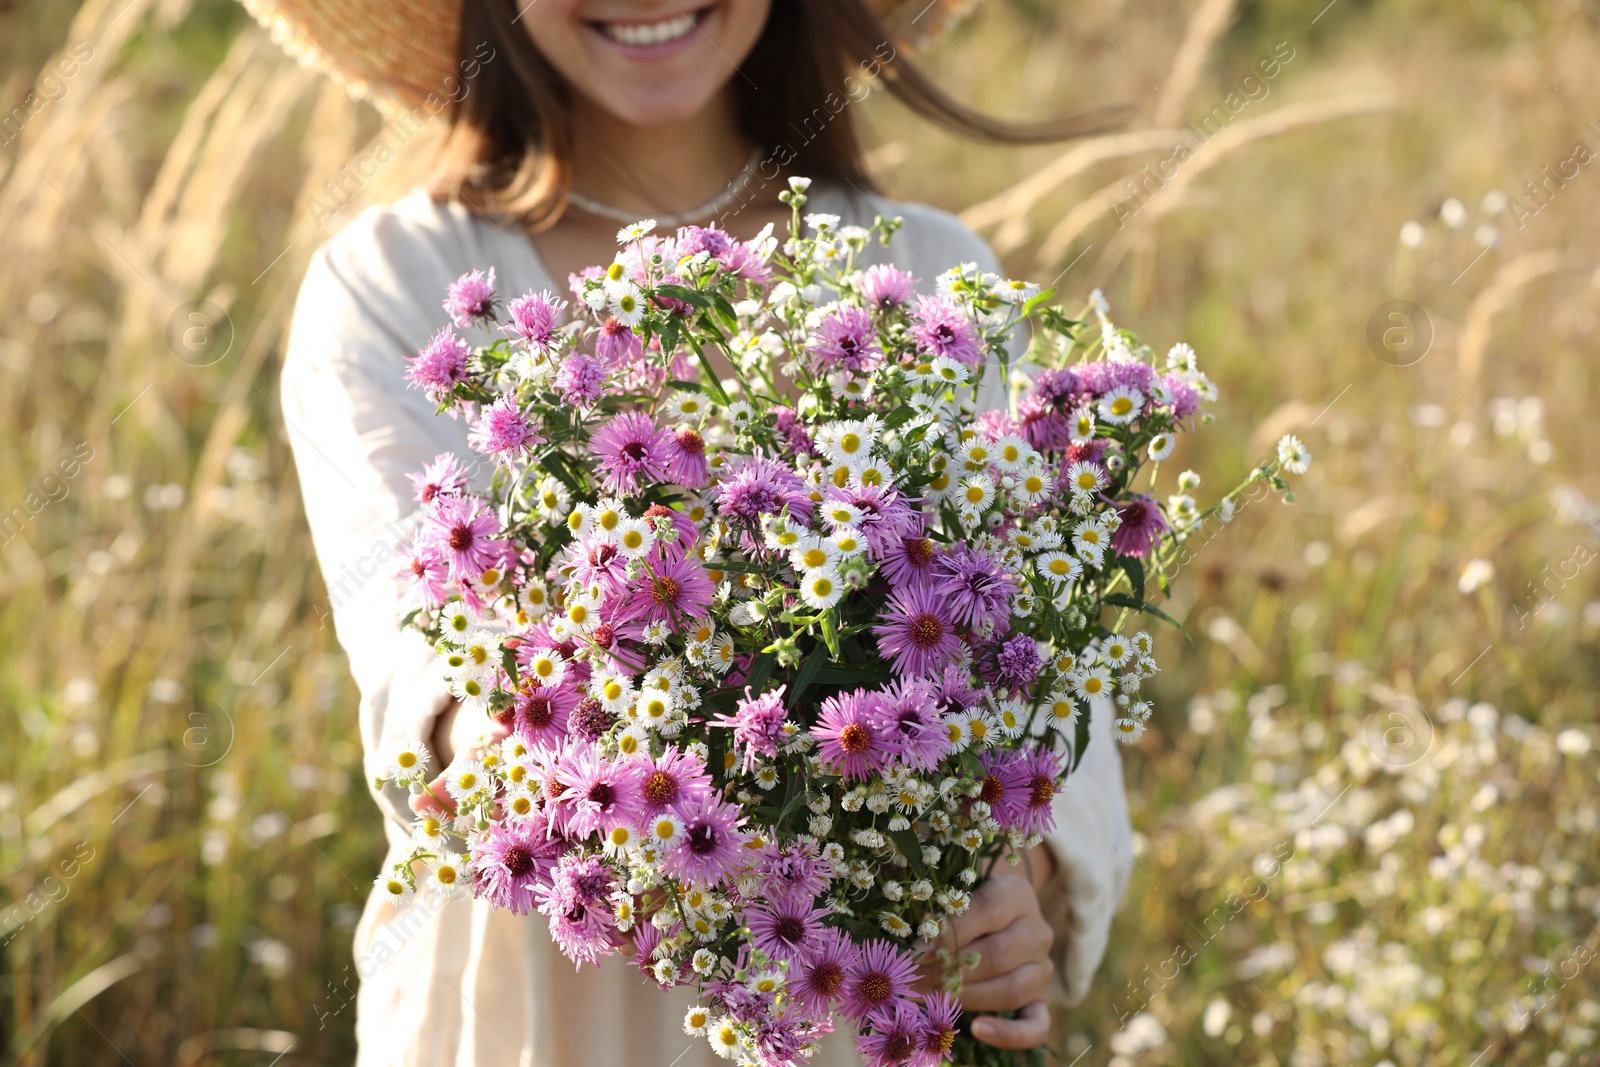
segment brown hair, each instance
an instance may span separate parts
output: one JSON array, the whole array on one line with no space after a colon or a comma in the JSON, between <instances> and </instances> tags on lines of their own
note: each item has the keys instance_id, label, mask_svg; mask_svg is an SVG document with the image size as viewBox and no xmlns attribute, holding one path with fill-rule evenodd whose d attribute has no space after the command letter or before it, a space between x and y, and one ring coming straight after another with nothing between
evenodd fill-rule
<instances>
[{"instance_id":1,"label":"brown hair","mask_svg":"<svg viewBox=\"0 0 1600 1067\"><path fill-rule=\"evenodd\" d=\"M1065 140L1107 128L1116 114L1110 109L1039 123L1009 123L981 114L950 98L897 49L890 31L865 0L773 0L768 22L733 83L742 131L766 153L759 175L762 186L782 172L847 183L861 190L872 190L849 102L865 95L869 78L881 78L888 90L915 113L952 132L989 144L1022 145ZM537 232L555 223L563 213L571 183L571 110L569 89L516 22L516 0L463 0L459 55L479 71L475 86L448 105L448 132L440 150L433 186L435 198L459 200Z\"/></svg>"}]
</instances>

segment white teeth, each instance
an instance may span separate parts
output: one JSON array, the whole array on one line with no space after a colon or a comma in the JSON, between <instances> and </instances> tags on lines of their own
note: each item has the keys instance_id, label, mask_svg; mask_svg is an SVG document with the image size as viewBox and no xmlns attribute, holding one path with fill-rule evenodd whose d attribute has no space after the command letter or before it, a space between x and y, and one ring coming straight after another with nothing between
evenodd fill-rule
<instances>
[{"instance_id":1,"label":"white teeth","mask_svg":"<svg viewBox=\"0 0 1600 1067\"><path fill-rule=\"evenodd\" d=\"M690 15L653 23L601 24L601 31L612 39L626 45L638 47L646 47L664 44L681 38L695 28L695 17Z\"/></svg>"}]
</instances>

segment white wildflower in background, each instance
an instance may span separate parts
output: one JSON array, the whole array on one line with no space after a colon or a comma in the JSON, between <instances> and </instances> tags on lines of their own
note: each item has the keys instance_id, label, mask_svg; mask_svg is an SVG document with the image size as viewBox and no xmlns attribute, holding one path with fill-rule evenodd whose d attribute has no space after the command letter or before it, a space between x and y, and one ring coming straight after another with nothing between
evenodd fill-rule
<instances>
[{"instance_id":1,"label":"white wildflower in background","mask_svg":"<svg viewBox=\"0 0 1600 1067\"><path fill-rule=\"evenodd\" d=\"M1494 565L1486 559L1474 558L1463 567L1457 583L1458 591L1464 595L1469 595L1486 585L1493 579L1495 572Z\"/></svg>"}]
</instances>

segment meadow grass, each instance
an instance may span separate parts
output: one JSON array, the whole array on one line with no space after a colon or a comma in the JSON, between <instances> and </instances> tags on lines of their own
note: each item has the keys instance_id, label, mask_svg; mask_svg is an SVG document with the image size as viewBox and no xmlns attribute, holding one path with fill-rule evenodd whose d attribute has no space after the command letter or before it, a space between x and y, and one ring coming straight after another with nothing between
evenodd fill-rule
<instances>
[{"instance_id":1,"label":"meadow grass","mask_svg":"<svg viewBox=\"0 0 1600 1067\"><path fill-rule=\"evenodd\" d=\"M885 186L967 214L1019 274L1054 284L1075 303L1096 285L1152 343L1191 342L1222 389L1217 417L1164 466L1162 492L1190 466L1220 495L1284 432L1301 434L1317 457L1292 506L1253 503L1194 552L1168 605L1194 638L1161 629L1154 729L1123 755L1138 836L1135 872L1094 992L1058 1026L1062 1063L1578 1064L1594 1059L1600 813L1596 719L1595 471L1600 179L1600 126L1593 5L1323 1L1278 4L992 1L933 48L926 61L954 95L995 113L1028 117L1127 101L1125 131L1072 148L977 149L915 124L879 97L863 106ZM0 1036L8 1063L343 1064L353 1057L350 930L382 853L378 818L360 778L353 688L329 626L275 394L283 328L308 255L329 233L308 205L380 127L374 111L289 61L224 0L90 0L77 9L29 2L0 11L0 111L43 89L0 154L0 640L0 851L5 869ZM406 187L400 161L359 192L369 202ZM1168 167L1181 130L1211 115L1189 158ZM45 63L84 54L69 78L40 80Z\"/></svg>"}]
</instances>

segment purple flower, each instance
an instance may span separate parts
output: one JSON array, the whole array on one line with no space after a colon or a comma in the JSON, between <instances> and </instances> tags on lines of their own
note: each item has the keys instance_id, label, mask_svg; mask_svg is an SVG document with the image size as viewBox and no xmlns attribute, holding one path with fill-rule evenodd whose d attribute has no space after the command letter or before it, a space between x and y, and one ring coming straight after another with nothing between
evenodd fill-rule
<instances>
[{"instance_id":1,"label":"purple flower","mask_svg":"<svg viewBox=\"0 0 1600 1067\"><path fill-rule=\"evenodd\" d=\"M1113 534L1111 540L1112 550L1120 554L1137 557L1147 557L1163 533L1169 529L1154 498L1143 494L1134 494L1130 499L1116 505L1121 524Z\"/></svg>"},{"instance_id":2,"label":"purple flower","mask_svg":"<svg viewBox=\"0 0 1600 1067\"><path fill-rule=\"evenodd\" d=\"M914 294L915 280L911 275L890 264L879 264L862 271L857 281L857 288L868 305L881 309L885 309L906 304Z\"/></svg>"},{"instance_id":3,"label":"purple flower","mask_svg":"<svg viewBox=\"0 0 1600 1067\"><path fill-rule=\"evenodd\" d=\"M682 227L677 231L673 260L680 260L704 251L709 253L711 257L719 259L731 249L734 243L726 231L714 228L705 228L691 225Z\"/></svg>"},{"instance_id":4,"label":"purple flower","mask_svg":"<svg viewBox=\"0 0 1600 1067\"><path fill-rule=\"evenodd\" d=\"M669 808L695 804L712 793L712 782L704 762L698 755L669 746L661 756L642 759L637 764L637 787L643 811L647 814L654 814Z\"/></svg>"},{"instance_id":5,"label":"purple flower","mask_svg":"<svg viewBox=\"0 0 1600 1067\"><path fill-rule=\"evenodd\" d=\"M616 723L616 716L607 711L600 700L591 696L586 696L578 701L567 721L568 736L576 740L591 742L596 741Z\"/></svg>"},{"instance_id":6,"label":"purple flower","mask_svg":"<svg viewBox=\"0 0 1600 1067\"><path fill-rule=\"evenodd\" d=\"M916 959L890 942L879 939L865 943L847 970L843 989L841 1010L849 1017L859 1022L872 1013L892 1008L898 1002L907 1002L918 976Z\"/></svg>"},{"instance_id":7,"label":"purple flower","mask_svg":"<svg viewBox=\"0 0 1600 1067\"><path fill-rule=\"evenodd\" d=\"M783 435L790 448L798 455L816 456L817 450L814 441L801 422L797 414L792 408L785 406L775 406L771 411L776 429Z\"/></svg>"},{"instance_id":8,"label":"purple flower","mask_svg":"<svg viewBox=\"0 0 1600 1067\"><path fill-rule=\"evenodd\" d=\"M663 480L666 476L668 432L657 427L649 415L639 412L625 412L612 418L593 435L590 445L605 476L604 491L630 496L641 490L641 480L646 483Z\"/></svg>"},{"instance_id":9,"label":"purple flower","mask_svg":"<svg viewBox=\"0 0 1600 1067\"><path fill-rule=\"evenodd\" d=\"M1035 393L1029 393L1018 401L1018 417L1020 421L1022 434L1032 447L1042 451L1057 451L1067 447L1071 440L1071 423L1051 404Z\"/></svg>"},{"instance_id":10,"label":"purple flower","mask_svg":"<svg viewBox=\"0 0 1600 1067\"><path fill-rule=\"evenodd\" d=\"M554 382L554 388L564 402L574 407L585 409L593 407L604 394L608 372L602 364L579 352L566 358L557 373Z\"/></svg>"},{"instance_id":11,"label":"purple flower","mask_svg":"<svg viewBox=\"0 0 1600 1067\"><path fill-rule=\"evenodd\" d=\"M951 744L949 731L940 714L938 697L934 685L926 679L902 680L882 692L878 715L879 725L895 748L898 760L902 765L919 772L931 772L949 752Z\"/></svg>"},{"instance_id":12,"label":"purple flower","mask_svg":"<svg viewBox=\"0 0 1600 1067\"><path fill-rule=\"evenodd\" d=\"M922 1036L923 1063L930 1065L945 1061L954 1043L961 1009L959 1001L949 993L942 991L922 994L925 1023Z\"/></svg>"},{"instance_id":13,"label":"purple flower","mask_svg":"<svg viewBox=\"0 0 1600 1067\"><path fill-rule=\"evenodd\" d=\"M416 500L423 505L432 503L436 497L451 497L460 495L468 484L469 472L453 453L440 453L422 472L409 474Z\"/></svg>"},{"instance_id":14,"label":"purple flower","mask_svg":"<svg viewBox=\"0 0 1600 1067\"><path fill-rule=\"evenodd\" d=\"M514 727L530 744L539 743L558 745L567 732L570 715L578 703L578 694L566 686L554 687L528 684L526 677L512 704Z\"/></svg>"},{"instance_id":15,"label":"purple flower","mask_svg":"<svg viewBox=\"0 0 1600 1067\"><path fill-rule=\"evenodd\" d=\"M432 610L441 606L449 598L446 584L449 567L433 545L415 544L405 556L401 569L397 571L395 576L405 582L405 606Z\"/></svg>"},{"instance_id":16,"label":"purple flower","mask_svg":"<svg viewBox=\"0 0 1600 1067\"><path fill-rule=\"evenodd\" d=\"M873 628L880 651L891 659L896 672L903 676L918 677L941 671L945 665L959 659L963 647L956 633L956 626L944 602L921 582L896 589L880 615L881 622Z\"/></svg>"},{"instance_id":17,"label":"purple flower","mask_svg":"<svg viewBox=\"0 0 1600 1067\"><path fill-rule=\"evenodd\" d=\"M881 558L899 544L903 538L917 535L922 532L922 517L906 503L902 494L890 487L869 484L829 490L827 499L831 502L840 501L853 505L863 513L859 526L868 543L871 556Z\"/></svg>"},{"instance_id":18,"label":"purple flower","mask_svg":"<svg viewBox=\"0 0 1600 1067\"><path fill-rule=\"evenodd\" d=\"M974 421L975 428L990 441L996 441L1005 436L1020 434L1021 426L1004 410L996 409L979 413Z\"/></svg>"},{"instance_id":19,"label":"purple flower","mask_svg":"<svg viewBox=\"0 0 1600 1067\"><path fill-rule=\"evenodd\" d=\"M881 771L894 751L893 741L880 716L881 695L862 689L830 696L822 702L817 720L809 732L818 743L818 754L845 779L864 780Z\"/></svg>"},{"instance_id":20,"label":"purple flower","mask_svg":"<svg viewBox=\"0 0 1600 1067\"><path fill-rule=\"evenodd\" d=\"M642 630L643 623L663 622L675 627L683 620L703 617L715 594L715 587L698 557L682 555L677 546L658 546L648 558L649 568L637 581L618 611L617 622L640 624L629 630Z\"/></svg>"},{"instance_id":21,"label":"purple flower","mask_svg":"<svg viewBox=\"0 0 1600 1067\"><path fill-rule=\"evenodd\" d=\"M890 544L882 557L882 572L893 585L902 586L926 583L932 577L936 554L933 542L919 532L915 535L902 537L899 542Z\"/></svg>"},{"instance_id":22,"label":"purple flower","mask_svg":"<svg viewBox=\"0 0 1600 1067\"><path fill-rule=\"evenodd\" d=\"M1036 643L1028 634L1018 634L1002 644L997 655L1000 684L1014 688L1025 689L1035 681L1043 664Z\"/></svg>"},{"instance_id":23,"label":"purple flower","mask_svg":"<svg viewBox=\"0 0 1600 1067\"><path fill-rule=\"evenodd\" d=\"M930 357L946 357L970 367L976 367L983 361L978 331L959 306L945 299L922 296L918 298L912 317L911 338L920 350Z\"/></svg>"},{"instance_id":24,"label":"purple flower","mask_svg":"<svg viewBox=\"0 0 1600 1067\"><path fill-rule=\"evenodd\" d=\"M756 698L746 686L746 698L741 700L733 716L724 715L711 722L713 726L733 728L734 732L734 747L743 749L742 773L750 774L758 756L777 758L779 741L784 739L783 726L787 717L783 699L786 686L781 686Z\"/></svg>"},{"instance_id":25,"label":"purple flower","mask_svg":"<svg viewBox=\"0 0 1600 1067\"><path fill-rule=\"evenodd\" d=\"M409 360L406 378L410 386L424 389L430 399L436 403L448 395L456 383L466 379L469 348L465 342L454 336L449 327L443 327L416 356Z\"/></svg>"},{"instance_id":26,"label":"purple flower","mask_svg":"<svg viewBox=\"0 0 1600 1067\"><path fill-rule=\"evenodd\" d=\"M540 350L545 349L555 334L560 316L568 304L557 298L547 290L536 293L531 290L510 303L508 310L512 321L506 329L513 340L522 342Z\"/></svg>"},{"instance_id":27,"label":"purple flower","mask_svg":"<svg viewBox=\"0 0 1600 1067\"><path fill-rule=\"evenodd\" d=\"M1108 358L1080 364L1075 369L1081 388L1097 397L1120 387L1135 388L1148 397L1157 374L1153 368L1139 360L1126 358Z\"/></svg>"},{"instance_id":28,"label":"purple flower","mask_svg":"<svg viewBox=\"0 0 1600 1067\"><path fill-rule=\"evenodd\" d=\"M789 991L807 1013L815 1017L828 1014L843 993L847 974L856 961L858 950L846 934L837 928L828 928L817 937L814 951L810 958L789 970Z\"/></svg>"},{"instance_id":29,"label":"purple flower","mask_svg":"<svg viewBox=\"0 0 1600 1067\"><path fill-rule=\"evenodd\" d=\"M502 396L483 411L469 435L469 443L476 451L500 456L521 454L544 442L545 438L528 422L512 396Z\"/></svg>"},{"instance_id":30,"label":"purple flower","mask_svg":"<svg viewBox=\"0 0 1600 1067\"><path fill-rule=\"evenodd\" d=\"M614 920L609 898L615 887L615 878L609 867L598 857L569 854L558 863L548 886L541 886L538 892L538 910L547 917L552 937L565 955L579 963L597 963L601 957L612 954L619 945L614 932Z\"/></svg>"},{"instance_id":31,"label":"purple flower","mask_svg":"<svg viewBox=\"0 0 1600 1067\"><path fill-rule=\"evenodd\" d=\"M737 806L723 803L709 793L692 804L681 805L674 811L684 823L684 831L678 843L671 848L660 862L661 871L669 876L704 887L715 887L730 879L744 864L744 836L738 828L744 820Z\"/></svg>"},{"instance_id":32,"label":"purple flower","mask_svg":"<svg viewBox=\"0 0 1600 1067\"><path fill-rule=\"evenodd\" d=\"M1176 373L1170 373L1163 376L1163 382L1171 395L1172 414L1174 419L1185 419L1199 410L1200 399L1198 391L1188 380Z\"/></svg>"},{"instance_id":33,"label":"purple flower","mask_svg":"<svg viewBox=\"0 0 1600 1067\"><path fill-rule=\"evenodd\" d=\"M878 363L883 353L876 340L870 315L864 309L846 305L838 308L825 317L806 348L823 371L843 370L853 373L868 371Z\"/></svg>"},{"instance_id":34,"label":"purple flower","mask_svg":"<svg viewBox=\"0 0 1600 1067\"><path fill-rule=\"evenodd\" d=\"M561 795L565 816L563 829L570 837L583 838L598 832L605 833L619 825L637 825L642 815L643 806L639 791L638 770L631 764L613 762L589 745L574 745L569 748L555 774L555 780L567 788Z\"/></svg>"},{"instance_id":35,"label":"purple flower","mask_svg":"<svg viewBox=\"0 0 1600 1067\"><path fill-rule=\"evenodd\" d=\"M460 581L465 578L476 578L500 560L503 554L503 543L493 538L500 530L500 522L478 497L439 499L436 507L424 517L423 537L447 559L450 580Z\"/></svg>"},{"instance_id":36,"label":"purple flower","mask_svg":"<svg viewBox=\"0 0 1600 1067\"><path fill-rule=\"evenodd\" d=\"M752 944L773 959L793 964L810 959L821 946L820 935L823 929L821 920L833 911L828 907L817 907L813 900L790 899L771 901L745 911L744 920L750 930Z\"/></svg>"},{"instance_id":37,"label":"purple flower","mask_svg":"<svg viewBox=\"0 0 1600 1067\"><path fill-rule=\"evenodd\" d=\"M465 329L478 320L486 318L491 314L495 293L495 270L491 267L486 273L475 270L462 275L448 287L443 306L457 327Z\"/></svg>"},{"instance_id":38,"label":"purple flower","mask_svg":"<svg viewBox=\"0 0 1600 1067\"><path fill-rule=\"evenodd\" d=\"M667 475L671 481L686 488L701 488L707 484L709 469L705 454L705 442L700 433L691 427L683 426L670 434L667 443Z\"/></svg>"},{"instance_id":39,"label":"purple flower","mask_svg":"<svg viewBox=\"0 0 1600 1067\"><path fill-rule=\"evenodd\" d=\"M809 522L814 508L809 488L792 470L775 460L755 456L733 462L716 490L718 507L724 514L742 522L751 530L758 529L763 515L779 515L786 507L791 517L802 523Z\"/></svg>"},{"instance_id":40,"label":"purple flower","mask_svg":"<svg viewBox=\"0 0 1600 1067\"><path fill-rule=\"evenodd\" d=\"M605 320L595 337L595 356L602 364L613 371L629 368L643 359L642 341L631 329L613 317Z\"/></svg>"},{"instance_id":41,"label":"purple flower","mask_svg":"<svg viewBox=\"0 0 1600 1067\"><path fill-rule=\"evenodd\" d=\"M1027 748L1014 757L1003 770L1005 789L1001 802L991 805L995 819L1003 828L1020 830L1029 834L1046 834L1055 827L1052 803L1063 766L1062 755L1053 749Z\"/></svg>"},{"instance_id":42,"label":"purple flower","mask_svg":"<svg viewBox=\"0 0 1600 1067\"><path fill-rule=\"evenodd\" d=\"M1016 590L1016 582L992 556L966 544L958 544L940 554L934 564L934 591L948 607L953 618L961 625L977 628L987 619L998 631L1003 630L1009 622L1010 602Z\"/></svg>"},{"instance_id":43,"label":"purple flower","mask_svg":"<svg viewBox=\"0 0 1600 1067\"><path fill-rule=\"evenodd\" d=\"M1074 369L1069 368L1048 368L1035 372L1032 378L1033 392L1043 403L1055 407L1071 404L1075 395L1086 392Z\"/></svg>"},{"instance_id":44,"label":"purple flower","mask_svg":"<svg viewBox=\"0 0 1600 1067\"><path fill-rule=\"evenodd\" d=\"M719 262L724 272L763 287L771 278L771 268L753 244L748 242L735 242L719 257Z\"/></svg>"},{"instance_id":45,"label":"purple flower","mask_svg":"<svg viewBox=\"0 0 1600 1067\"><path fill-rule=\"evenodd\" d=\"M919 1055L928 1021L921 1008L909 1000L901 999L871 1012L867 1020L868 1029L856 1035L856 1044L866 1067L914 1067L925 1060Z\"/></svg>"},{"instance_id":46,"label":"purple flower","mask_svg":"<svg viewBox=\"0 0 1600 1067\"><path fill-rule=\"evenodd\" d=\"M491 903L520 915L535 910L535 886L546 878L567 846L563 839L549 835L547 821L536 813L530 819L492 824L487 837L472 849L473 895L488 899Z\"/></svg>"},{"instance_id":47,"label":"purple flower","mask_svg":"<svg viewBox=\"0 0 1600 1067\"><path fill-rule=\"evenodd\" d=\"M762 858L757 868L761 876L761 897L768 900L795 899L811 900L819 896L827 886L834 873L834 864L822 854L816 838L801 834L786 848L774 843L767 844L761 852Z\"/></svg>"}]
</instances>

